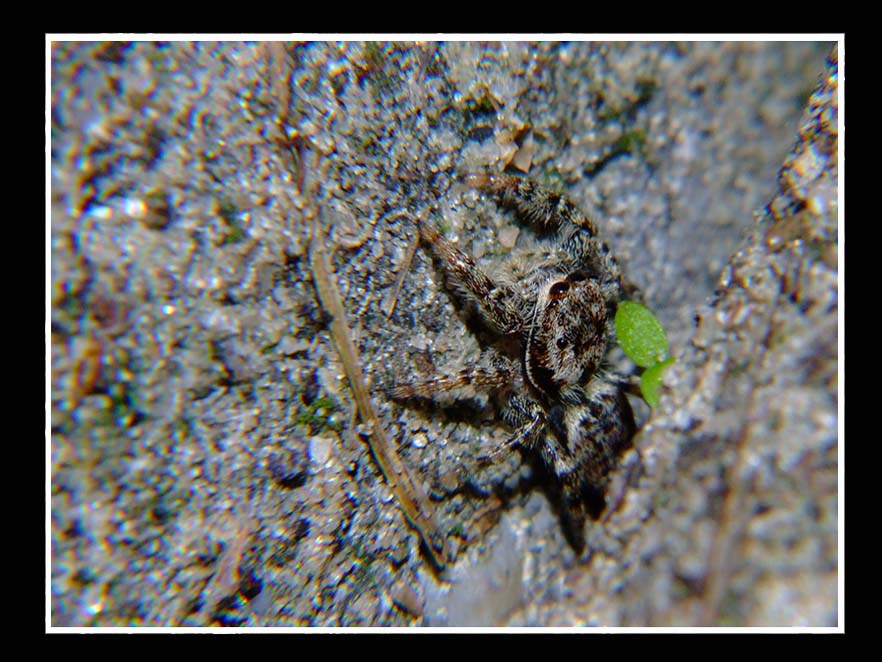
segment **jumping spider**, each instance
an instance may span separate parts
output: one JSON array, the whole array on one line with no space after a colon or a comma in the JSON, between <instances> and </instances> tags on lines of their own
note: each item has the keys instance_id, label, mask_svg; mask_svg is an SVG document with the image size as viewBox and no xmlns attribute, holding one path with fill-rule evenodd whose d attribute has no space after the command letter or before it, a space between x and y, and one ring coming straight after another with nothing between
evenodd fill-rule
<instances>
[{"instance_id":1,"label":"jumping spider","mask_svg":"<svg viewBox=\"0 0 882 662\"><path fill-rule=\"evenodd\" d=\"M398 385L390 391L393 399L406 400L470 385L494 389L504 421L516 430L492 456L517 445L536 455L555 480L564 530L577 553L583 552L586 515L597 517L603 509L609 472L624 449L628 447L635 430L634 415L625 393L629 380L612 372L606 363L617 305L624 288L619 266L591 220L563 195L544 190L533 182L513 175L469 175L471 183L492 195L502 207L511 208L539 234L555 237L557 247L509 264L504 272L490 278L473 260L428 224L420 224L420 237L442 265L451 293L474 310L495 341L483 353L479 365L450 376L441 376L422 383Z\"/></svg>"}]
</instances>

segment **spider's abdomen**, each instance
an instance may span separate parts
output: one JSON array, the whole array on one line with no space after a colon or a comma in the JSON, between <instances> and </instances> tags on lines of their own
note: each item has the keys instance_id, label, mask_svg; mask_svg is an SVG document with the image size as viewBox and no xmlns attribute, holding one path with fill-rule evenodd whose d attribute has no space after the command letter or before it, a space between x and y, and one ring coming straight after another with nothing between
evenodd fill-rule
<instances>
[{"instance_id":1,"label":"spider's abdomen","mask_svg":"<svg viewBox=\"0 0 882 662\"><path fill-rule=\"evenodd\" d=\"M604 497L609 475L622 452L629 447L636 428L632 409L623 391L611 384L601 383L590 389L585 403L567 407L557 426L552 416L549 422L554 440L547 438L541 454L548 469L558 476L561 492L561 502L569 539L578 550L584 543L583 530L587 515L597 516L605 506ZM565 435L565 443L559 443L559 435Z\"/></svg>"}]
</instances>

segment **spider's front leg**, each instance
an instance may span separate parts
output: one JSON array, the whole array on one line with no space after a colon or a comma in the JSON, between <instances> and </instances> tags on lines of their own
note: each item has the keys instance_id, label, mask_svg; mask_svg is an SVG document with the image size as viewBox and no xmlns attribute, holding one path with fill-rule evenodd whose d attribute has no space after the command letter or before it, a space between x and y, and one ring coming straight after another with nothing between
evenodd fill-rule
<instances>
[{"instance_id":1,"label":"spider's front leg","mask_svg":"<svg viewBox=\"0 0 882 662\"><path fill-rule=\"evenodd\" d=\"M562 239L562 249L570 259L569 270L581 272L600 283L607 301L612 303L618 299L622 288L621 270L607 243L601 239L596 224L565 195L545 188L528 179L506 174L475 174L468 177L471 184L493 195L500 205L515 210L523 220L545 231L554 232Z\"/></svg>"},{"instance_id":2,"label":"spider's front leg","mask_svg":"<svg viewBox=\"0 0 882 662\"><path fill-rule=\"evenodd\" d=\"M420 234L422 239L442 262L454 285L458 291L476 304L486 322L500 335L511 335L519 333L524 327L523 311L527 308L521 296L509 283L495 283L477 266L472 257L460 250L444 237L431 225L420 223Z\"/></svg>"}]
</instances>

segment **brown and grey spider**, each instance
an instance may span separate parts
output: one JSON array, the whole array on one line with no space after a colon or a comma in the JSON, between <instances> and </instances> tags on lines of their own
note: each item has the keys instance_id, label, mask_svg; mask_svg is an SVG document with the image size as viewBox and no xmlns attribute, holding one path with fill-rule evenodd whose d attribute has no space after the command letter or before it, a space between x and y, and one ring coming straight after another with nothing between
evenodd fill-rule
<instances>
[{"instance_id":1,"label":"brown and grey spider","mask_svg":"<svg viewBox=\"0 0 882 662\"><path fill-rule=\"evenodd\" d=\"M611 371L605 361L614 331L613 320L623 288L621 272L606 243L599 238L595 224L564 196L544 189L529 180L509 175L469 175L470 183L494 196L499 204L513 210L539 233L555 238L554 248L509 263L504 272L490 277L470 258L428 224L420 224L420 237L440 262L450 290L461 303L474 309L495 340L483 354L478 366L420 383L398 385L389 392L397 400L423 397L469 385L494 389L500 402L502 419L514 428L514 433L493 455L518 445L536 455L555 479L564 529L578 554L584 549L584 525L589 514L595 517L603 510L609 472L624 449L629 446L635 429L634 415L625 393L629 380Z\"/></svg>"}]
</instances>

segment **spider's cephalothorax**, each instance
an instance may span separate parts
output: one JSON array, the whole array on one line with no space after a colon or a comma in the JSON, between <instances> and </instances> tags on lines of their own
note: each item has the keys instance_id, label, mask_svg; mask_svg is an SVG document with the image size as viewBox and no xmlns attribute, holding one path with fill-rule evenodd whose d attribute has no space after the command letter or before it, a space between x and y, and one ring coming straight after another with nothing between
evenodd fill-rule
<instances>
[{"instance_id":1,"label":"spider's cephalothorax","mask_svg":"<svg viewBox=\"0 0 882 662\"><path fill-rule=\"evenodd\" d=\"M635 428L633 413L623 390L626 380L605 369L604 362L613 329L612 322L623 285L620 271L605 242L599 239L594 224L564 196L542 189L529 180L507 175L472 175L471 182L494 196L502 206L513 208L521 219L556 238L556 247L525 262L512 262L505 273L492 278L430 225L420 225L420 236L439 260L455 293L478 312L480 319L501 342L486 351L480 365L451 376L442 376L422 383L400 385L392 390L392 396L401 399L418 396L431 397L434 393L468 385L491 387L503 396L502 416L516 431L499 451L519 445L538 455L548 472L556 478L562 515L568 539L580 553L583 547L586 516L601 511L609 472L620 454L629 444Z\"/></svg>"}]
</instances>

